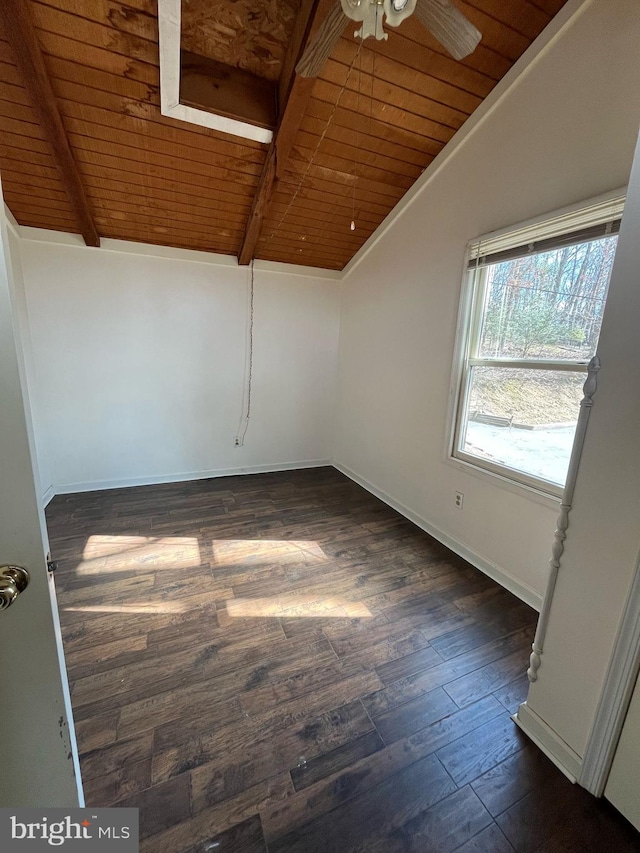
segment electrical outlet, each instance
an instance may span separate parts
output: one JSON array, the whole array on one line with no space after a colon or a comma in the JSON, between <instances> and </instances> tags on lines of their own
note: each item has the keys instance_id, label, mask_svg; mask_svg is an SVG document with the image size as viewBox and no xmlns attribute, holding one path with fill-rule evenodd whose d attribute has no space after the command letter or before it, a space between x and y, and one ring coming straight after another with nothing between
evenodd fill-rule
<instances>
[{"instance_id":1,"label":"electrical outlet","mask_svg":"<svg viewBox=\"0 0 640 853\"><path fill-rule=\"evenodd\" d=\"M242 446L242 439L240 436L236 436L234 440L234 446L238 447L241 446Z\"/></svg>"},{"instance_id":2,"label":"electrical outlet","mask_svg":"<svg viewBox=\"0 0 640 853\"><path fill-rule=\"evenodd\" d=\"M463 509L464 498L464 494L461 492L455 492L455 504L456 508L461 509Z\"/></svg>"}]
</instances>

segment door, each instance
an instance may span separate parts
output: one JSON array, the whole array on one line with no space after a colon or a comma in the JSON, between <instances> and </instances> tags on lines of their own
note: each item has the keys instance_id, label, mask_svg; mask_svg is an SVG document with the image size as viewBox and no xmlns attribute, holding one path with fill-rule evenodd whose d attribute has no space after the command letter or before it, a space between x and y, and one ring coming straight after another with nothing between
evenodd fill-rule
<instances>
[{"instance_id":1,"label":"door","mask_svg":"<svg viewBox=\"0 0 640 853\"><path fill-rule=\"evenodd\" d=\"M605 797L640 831L640 678L634 690L605 790Z\"/></svg>"},{"instance_id":2,"label":"door","mask_svg":"<svg viewBox=\"0 0 640 853\"><path fill-rule=\"evenodd\" d=\"M18 239L8 226L0 188L0 564L16 564L27 568L31 576L29 585L8 609L0 611L0 727L1 737L0 806L82 806L77 758L53 583L45 569L46 533L36 490L33 463L33 443L26 386L20 324L23 301Z\"/></svg>"}]
</instances>

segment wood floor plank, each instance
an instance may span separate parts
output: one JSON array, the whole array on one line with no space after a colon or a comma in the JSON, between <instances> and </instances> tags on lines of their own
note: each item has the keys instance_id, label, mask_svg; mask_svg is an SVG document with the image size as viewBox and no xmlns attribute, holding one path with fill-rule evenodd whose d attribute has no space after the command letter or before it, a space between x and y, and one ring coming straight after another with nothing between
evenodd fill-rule
<instances>
[{"instance_id":1,"label":"wood floor plank","mask_svg":"<svg viewBox=\"0 0 640 853\"><path fill-rule=\"evenodd\" d=\"M397 842L390 842L390 836L394 833L400 835L403 827L435 803L455 792L455 786L442 766L432 755L415 763L311 823L305 824L282 837L268 840L269 848L274 853L307 853L314 850L322 850L328 853L341 853L353 850L374 850L377 838L389 845L386 849L395 851L401 849Z\"/></svg>"},{"instance_id":2,"label":"wood floor plank","mask_svg":"<svg viewBox=\"0 0 640 853\"><path fill-rule=\"evenodd\" d=\"M393 834L398 838L397 850L408 850L412 853L421 853L427 844L430 849L439 853L448 853L457 849L471 837L475 835L490 823L490 817L469 787L465 787L413 818ZM384 842L378 841L370 850L382 853L385 849Z\"/></svg>"},{"instance_id":3,"label":"wood floor plank","mask_svg":"<svg viewBox=\"0 0 640 853\"><path fill-rule=\"evenodd\" d=\"M364 698L365 706L372 715L376 715L416 698L431 690L449 683L511 653L516 649L526 650L529 632L522 631L478 647L471 652L448 661L436 665L426 670L388 684L381 690Z\"/></svg>"},{"instance_id":4,"label":"wood floor plank","mask_svg":"<svg viewBox=\"0 0 640 853\"><path fill-rule=\"evenodd\" d=\"M449 571L437 578L425 577L419 571L411 577L411 582L394 589L372 595L366 601L368 607L374 612L383 612L389 621L404 620L408 618L419 618L422 624L435 624L450 604L450 615L457 615L459 620L458 624L453 624L448 631L463 627L472 623L473 619L455 608L453 600L457 594L469 590L469 583L462 579L453 567L449 565Z\"/></svg>"},{"instance_id":5,"label":"wood floor plank","mask_svg":"<svg viewBox=\"0 0 640 853\"><path fill-rule=\"evenodd\" d=\"M99 776L116 771L128 764L134 764L143 760L150 754L152 745L152 732L148 732L134 738L91 750L80 755L82 775L84 780L90 780Z\"/></svg>"},{"instance_id":6,"label":"wood floor plank","mask_svg":"<svg viewBox=\"0 0 640 853\"><path fill-rule=\"evenodd\" d=\"M325 632L334 650L339 657L343 657L361 652L366 652L370 647L379 643L409 643L418 650L429 645L428 640L416 629L407 630L406 626L390 623L386 620L374 628L364 625L362 630L342 636L330 627Z\"/></svg>"},{"instance_id":7,"label":"wood floor plank","mask_svg":"<svg viewBox=\"0 0 640 853\"><path fill-rule=\"evenodd\" d=\"M472 731L497 715L502 715L502 707L492 696L480 702L427 727L414 735L396 742L366 758L360 760L344 771L327 778L261 812L267 840L286 834L295 826L306 823L330 812L335 808L368 791L418 761L432 754L439 748Z\"/></svg>"},{"instance_id":8,"label":"wood floor plank","mask_svg":"<svg viewBox=\"0 0 640 853\"><path fill-rule=\"evenodd\" d=\"M549 844L554 844L565 853L582 853L589 850L600 851L614 850L623 853L635 853L640 847L638 833L630 823L610 804L605 800L597 801L597 807L593 807L594 801L589 795L585 795L583 789L576 790L574 785L574 791L570 792L569 799L580 801L580 810L574 819L561 822L560 827L550 840Z\"/></svg>"},{"instance_id":9,"label":"wood floor plank","mask_svg":"<svg viewBox=\"0 0 640 853\"><path fill-rule=\"evenodd\" d=\"M462 707L509 684L526 670L528 663L528 657L518 650L471 673L447 684L445 690L458 705Z\"/></svg>"},{"instance_id":10,"label":"wood floor plank","mask_svg":"<svg viewBox=\"0 0 640 853\"><path fill-rule=\"evenodd\" d=\"M100 587L99 596L114 605L127 605L133 599L137 597L143 597L154 587L155 577L151 572L146 574L139 574L133 577L102 583ZM64 605L67 610L75 609L82 612L91 612L88 608L93 607L96 600L96 590L91 584L73 589L65 590Z\"/></svg>"},{"instance_id":11,"label":"wood floor plank","mask_svg":"<svg viewBox=\"0 0 640 853\"><path fill-rule=\"evenodd\" d=\"M264 755L273 750L279 761L283 761L283 752L288 749L290 758L297 761L303 753L302 746L306 746L307 755L314 754L308 740L309 734L318 728L318 735L330 733L346 722L348 727L352 722L349 711L355 709L357 718L366 730L373 729L368 717L361 713L356 698L358 683L342 682L335 687L315 693L311 696L303 696L263 710L260 714L250 715L244 712L240 718L231 712L225 717L224 706L212 725L210 715L185 726L183 716L154 729L155 772L157 777L174 775L215 760L219 750L223 753L218 765L226 766L226 761L260 759L263 763ZM243 744L248 750L244 755L240 752ZM257 773L255 766L250 772Z\"/></svg>"},{"instance_id":12,"label":"wood floor plank","mask_svg":"<svg viewBox=\"0 0 640 853\"><path fill-rule=\"evenodd\" d=\"M184 731L184 721L186 717L197 720L199 725L204 724L207 729L217 727L221 722L228 723L242 720L242 707L238 696L218 701L210 681L203 681L174 690L158 693L143 699L126 704L120 709L117 731L119 739L125 739L150 729L154 731L156 750L161 740L163 729L174 722ZM175 739L172 733L170 739Z\"/></svg>"},{"instance_id":13,"label":"wood floor plank","mask_svg":"<svg viewBox=\"0 0 640 853\"><path fill-rule=\"evenodd\" d=\"M218 849L227 853L267 853L267 849L262 831L259 817L256 815L232 827L220 834L204 840L191 849L188 853L209 853Z\"/></svg>"},{"instance_id":14,"label":"wood floor plank","mask_svg":"<svg viewBox=\"0 0 640 853\"><path fill-rule=\"evenodd\" d=\"M414 764L376 788L369 796L358 798L332 812L323 819L304 826L285 837L269 843L269 850L275 853L310 853L321 850L331 853L349 853L357 851L367 851L399 853L424 851L428 843L428 850L449 853L492 822L491 818L469 787L456 791L438 763L432 756Z\"/></svg>"},{"instance_id":15,"label":"wood floor plank","mask_svg":"<svg viewBox=\"0 0 640 853\"><path fill-rule=\"evenodd\" d=\"M471 733L438 750L436 754L458 785L464 785L472 781L523 747L526 741L525 737L508 716L500 715Z\"/></svg>"},{"instance_id":16,"label":"wood floor plank","mask_svg":"<svg viewBox=\"0 0 640 853\"><path fill-rule=\"evenodd\" d=\"M280 621L285 635L290 638L299 637L310 631L321 631L331 641L334 637L350 636L361 631L367 631L372 630L382 624L389 625L388 619L382 614L342 619L334 618L324 618L313 619L311 626L308 621L293 617L293 618L281 617Z\"/></svg>"},{"instance_id":17,"label":"wood floor plank","mask_svg":"<svg viewBox=\"0 0 640 853\"><path fill-rule=\"evenodd\" d=\"M313 758L346 744L374 728L361 703L355 702L321 715L313 720L289 727L275 734L258 735L253 728L247 729L244 739L236 729L231 742L221 745L217 751L212 751L212 738L202 739L200 746L202 752L196 755L196 762L202 757L208 757L208 762L201 761L191 772L192 796L194 811L201 810L285 770L291 770L304 764ZM165 778L181 771L181 764L176 767L174 755L159 757L158 762L154 759L153 780Z\"/></svg>"},{"instance_id":18,"label":"wood floor plank","mask_svg":"<svg viewBox=\"0 0 640 853\"><path fill-rule=\"evenodd\" d=\"M119 715L118 711L97 715L85 720L75 721L75 730L79 751L84 753L104 747L115 742Z\"/></svg>"},{"instance_id":19,"label":"wood floor plank","mask_svg":"<svg viewBox=\"0 0 640 853\"><path fill-rule=\"evenodd\" d=\"M591 837L602 847L608 831L620 853L636 848L637 836L607 807L569 783L522 736L508 717L528 689L524 675L536 618L535 612L346 477L330 467L128 488L55 497L46 510L52 554L59 564L56 583L87 804L94 806L130 805L141 809L142 853L208 853L215 848L240 853L290 851L352 853L448 851L507 853L547 846L547 853L588 852Z\"/></svg>"},{"instance_id":20,"label":"wood floor plank","mask_svg":"<svg viewBox=\"0 0 640 853\"><path fill-rule=\"evenodd\" d=\"M515 853L514 849L505 837L497 825L494 822L456 850L456 853Z\"/></svg>"},{"instance_id":21,"label":"wood floor plank","mask_svg":"<svg viewBox=\"0 0 640 853\"><path fill-rule=\"evenodd\" d=\"M151 756L137 762L123 764L115 770L109 771L90 779L83 776L83 786L87 806L110 807L117 802L129 796L151 788Z\"/></svg>"},{"instance_id":22,"label":"wood floor plank","mask_svg":"<svg viewBox=\"0 0 640 853\"><path fill-rule=\"evenodd\" d=\"M290 796L293 791L290 775L286 773L275 776L268 780L246 789L240 794L202 812L162 832L156 834L142 841L140 845L141 853L188 853L201 844L206 850L208 844L239 824L256 817L259 811L268 808ZM245 853L242 849L232 849L232 853ZM235 842L238 837L231 833L230 838Z\"/></svg>"},{"instance_id":23,"label":"wood floor plank","mask_svg":"<svg viewBox=\"0 0 640 853\"><path fill-rule=\"evenodd\" d=\"M123 611L103 614L98 612L71 613L61 605L62 631L65 649L67 653L115 642L127 637L146 637L152 630L159 630L163 627L175 627L179 630L190 617L203 618L201 606L185 611L168 611L131 612Z\"/></svg>"},{"instance_id":24,"label":"wood floor plank","mask_svg":"<svg viewBox=\"0 0 640 853\"><path fill-rule=\"evenodd\" d=\"M497 817L496 821L509 841L519 853L534 853L542 844L551 840L556 833L566 824L575 826L580 819L583 812L581 795L576 799L569 780L555 776L545 785L530 792Z\"/></svg>"},{"instance_id":25,"label":"wood floor plank","mask_svg":"<svg viewBox=\"0 0 640 853\"><path fill-rule=\"evenodd\" d=\"M378 668L382 666L403 660L409 657L413 660L413 654L424 653L420 660L427 661L427 665L432 665L434 660L441 660L435 651L429 647L428 642L421 632L411 628L405 628L404 630L380 642L373 643L368 646L361 646L340 659L346 663L360 661L364 664Z\"/></svg>"},{"instance_id":26,"label":"wood floor plank","mask_svg":"<svg viewBox=\"0 0 640 853\"><path fill-rule=\"evenodd\" d=\"M188 776L184 775L132 795L127 798L116 803L116 807L125 808L136 808L140 809L139 820L139 838L143 839L189 819L191 815L190 788Z\"/></svg>"},{"instance_id":27,"label":"wood floor plank","mask_svg":"<svg viewBox=\"0 0 640 853\"><path fill-rule=\"evenodd\" d=\"M130 662L135 663L139 658L140 653L148 649L148 636L141 635L113 641L98 645L85 647L74 651L69 651L66 655L66 662L69 674L73 680L115 667L121 667Z\"/></svg>"},{"instance_id":28,"label":"wood floor plank","mask_svg":"<svg viewBox=\"0 0 640 853\"><path fill-rule=\"evenodd\" d=\"M392 683L398 680L428 669L442 662L442 659L435 649L430 646L426 648L404 656L377 667L376 670L382 681L386 684Z\"/></svg>"},{"instance_id":29,"label":"wood floor plank","mask_svg":"<svg viewBox=\"0 0 640 853\"><path fill-rule=\"evenodd\" d=\"M442 688L438 688L423 695L412 701L377 716L372 717L374 724L387 745L388 744L407 736L425 727L431 723L442 719L457 711L458 707Z\"/></svg>"},{"instance_id":30,"label":"wood floor plank","mask_svg":"<svg viewBox=\"0 0 640 853\"><path fill-rule=\"evenodd\" d=\"M319 781L348 767L355 762L384 748L384 743L377 731L371 731L315 758L300 764L291 770L291 777L296 791L300 791Z\"/></svg>"},{"instance_id":31,"label":"wood floor plank","mask_svg":"<svg viewBox=\"0 0 640 853\"><path fill-rule=\"evenodd\" d=\"M512 715L516 713L520 705L527 700L530 684L525 671L519 675L514 681L493 691L493 695L499 700Z\"/></svg>"},{"instance_id":32,"label":"wood floor plank","mask_svg":"<svg viewBox=\"0 0 640 853\"><path fill-rule=\"evenodd\" d=\"M315 708L319 696L325 701L334 702L334 708L372 692L377 692L383 684L373 670L357 660L332 661L308 671L301 672L283 681L275 683L244 693L240 699L241 706L248 715L255 716L280 707L286 713L288 704L293 700L302 700Z\"/></svg>"},{"instance_id":33,"label":"wood floor plank","mask_svg":"<svg viewBox=\"0 0 640 853\"><path fill-rule=\"evenodd\" d=\"M283 632L278 620L268 619L235 620L232 624L220 626L220 612L210 608L189 611L181 623L149 630L147 636L149 645L156 654L170 653L185 647L200 646L203 640L208 638L209 642L203 649L201 654L215 654L220 656L232 650L236 651L254 646L259 639L268 642L272 639L284 639Z\"/></svg>"},{"instance_id":34,"label":"wood floor plank","mask_svg":"<svg viewBox=\"0 0 640 853\"><path fill-rule=\"evenodd\" d=\"M471 783L474 790L490 813L495 817L516 803L530 792L546 784L555 777L555 769L550 760L530 744L523 748L479 777Z\"/></svg>"},{"instance_id":35,"label":"wood floor plank","mask_svg":"<svg viewBox=\"0 0 640 853\"><path fill-rule=\"evenodd\" d=\"M324 638L309 644L301 645L289 640L277 638L266 641L262 638L261 646L222 649L219 653L211 651L215 644L205 643L170 654L141 656L139 662L81 678L75 685L72 698L79 707L87 703L101 701L106 705L108 700L113 701L120 695L131 696L136 699L180 688L185 682L184 672L188 671L193 682L206 680L215 675L219 693L225 683L228 693L237 693L240 678L244 689L253 689L276 678L284 678L299 671L309 656L316 656L319 663L336 659L328 640Z\"/></svg>"},{"instance_id":36,"label":"wood floor plank","mask_svg":"<svg viewBox=\"0 0 640 853\"><path fill-rule=\"evenodd\" d=\"M524 610L517 606L489 620L483 620L481 613L476 611L473 615L475 623L469 630L464 626L439 638L434 640L432 644L444 659L450 659L471 650L479 645L498 639L524 627L528 628L530 632L535 632L536 613L529 609Z\"/></svg>"}]
</instances>

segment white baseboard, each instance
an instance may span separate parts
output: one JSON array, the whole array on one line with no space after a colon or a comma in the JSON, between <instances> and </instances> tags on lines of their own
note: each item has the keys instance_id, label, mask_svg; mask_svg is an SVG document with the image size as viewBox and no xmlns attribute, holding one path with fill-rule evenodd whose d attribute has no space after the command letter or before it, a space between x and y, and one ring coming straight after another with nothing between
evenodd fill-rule
<instances>
[{"instance_id":1,"label":"white baseboard","mask_svg":"<svg viewBox=\"0 0 640 853\"><path fill-rule=\"evenodd\" d=\"M55 495L78 493L148 485L152 485L224 477L262 473L273 473L282 471L331 466L332 462L328 459L322 459L283 463L277 463L262 465L245 466L234 468L215 469L204 471L121 479L55 484L47 493L52 492L49 501Z\"/></svg>"},{"instance_id":2,"label":"white baseboard","mask_svg":"<svg viewBox=\"0 0 640 853\"><path fill-rule=\"evenodd\" d=\"M335 468L387 504L457 554L536 610L540 611L542 603L542 595L532 588L518 580L501 567L491 562L464 543L442 530L413 511L409 508L350 469L334 460L332 463Z\"/></svg>"},{"instance_id":3,"label":"white baseboard","mask_svg":"<svg viewBox=\"0 0 640 853\"><path fill-rule=\"evenodd\" d=\"M56 492L53 486L49 486L42 497L42 506L44 510L47 506L56 494Z\"/></svg>"},{"instance_id":4,"label":"white baseboard","mask_svg":"<svg viewBox=\"0 0 640 853\"><path fill-rule=\"evenodd\" d=\"M519 727L558 768L572 783L576 783L581 773L582 761L581 757L533 710L525 703L521 704L516 714L511 717Z\"/></svg>"}]
</instances>

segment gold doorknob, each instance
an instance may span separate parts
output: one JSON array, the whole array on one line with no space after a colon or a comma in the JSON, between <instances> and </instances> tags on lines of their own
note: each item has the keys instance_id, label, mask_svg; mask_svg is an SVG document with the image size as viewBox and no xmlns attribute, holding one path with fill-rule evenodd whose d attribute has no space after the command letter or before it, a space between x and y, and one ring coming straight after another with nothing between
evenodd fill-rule
<instances>
[{"instance_id":1,"label":"gold doorknob","mask_svg":"<svg viewBox=\"0 0 640 853\"><path fill-rule=\"evenodd\" d=\"M0 610L7 609L27 586L30 579L29 572L23 567L12 565L4 565L0 567Z\"/></svg>"}]
</instances>

